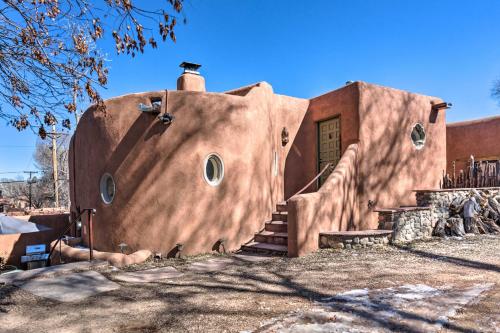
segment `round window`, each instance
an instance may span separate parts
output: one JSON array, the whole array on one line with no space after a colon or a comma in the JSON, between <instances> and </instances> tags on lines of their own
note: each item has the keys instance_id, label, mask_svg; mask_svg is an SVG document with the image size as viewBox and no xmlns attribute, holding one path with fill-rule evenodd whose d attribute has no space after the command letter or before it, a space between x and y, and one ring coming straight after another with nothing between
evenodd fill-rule
<instances>
[{"instance_id":1,"label":"round window","mask_svg":"<svg viewBox=\"0 0 500 333\"><path fill-rule=\"evenodd\" d=\"M423 148L425 144L426 136L424 128L422 124L417 123L413 128L411 134L411 138L414 145L418 150Z\"/></svg>"},{"instance_id":2,"label":"round window","mask_svg":"<svg viewBox=\"0 0 500 333\"><path fill-rule=\"evenodd\" d=\"M110 204L113 200L115 195L116 189L115 183L113 178L110 174L106 173L101 177L100 186L101 197L104 203L106 204Z\"/></svg>"},{"instance_id":3,"label":"round window","mask_svg":"<svg viewBox=\"0 0 500 333\"><path fill-rule=\"evenodd\" d=\"M212 186L216 186L220 184L224 176L224 165L222 159L217 154L211 153L213 154L208 155L205 160L204 167L204 177L208 184Z\"/></svg>"}]
</instances>

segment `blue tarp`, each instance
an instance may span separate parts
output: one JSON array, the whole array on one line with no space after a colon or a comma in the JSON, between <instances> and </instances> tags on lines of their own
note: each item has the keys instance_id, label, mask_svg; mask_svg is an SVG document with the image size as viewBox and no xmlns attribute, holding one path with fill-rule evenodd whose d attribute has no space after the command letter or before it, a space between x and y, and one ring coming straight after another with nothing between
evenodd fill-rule
<instances>
[{"instance_id":1,"label":"blue tarp","mask_svg":"<svg viewBox=\"0 0 500 333\"><path fill-rule=\"evenodd\" d=\"M38 224L37 224L19 219L4 215L5 214L0 214L0 234L7 234L28 233L48 230L51 228Z\"/></svg>"}]
</instances>

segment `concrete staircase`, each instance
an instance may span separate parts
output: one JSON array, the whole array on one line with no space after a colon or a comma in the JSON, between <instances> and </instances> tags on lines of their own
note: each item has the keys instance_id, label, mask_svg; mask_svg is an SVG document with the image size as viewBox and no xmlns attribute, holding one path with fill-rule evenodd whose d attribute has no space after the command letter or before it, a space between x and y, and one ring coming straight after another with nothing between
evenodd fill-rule
<instances>
[{"instance_id":1,"label":"concrete staircase","mask_svg":"<svg viewBox=\"0 0 500 333\"><path fill-rule=\"evenodd\" d=\"M288 233L288 222L287 224L288 217L287 206L286 202L281 202L276 205L276 211L272 213L272 220L265 223L264 229L255 235L253 240L241 247L241 250L245 252L260 253L279 255L283 256L287 255Z\"/></svg>"}]
</instances>

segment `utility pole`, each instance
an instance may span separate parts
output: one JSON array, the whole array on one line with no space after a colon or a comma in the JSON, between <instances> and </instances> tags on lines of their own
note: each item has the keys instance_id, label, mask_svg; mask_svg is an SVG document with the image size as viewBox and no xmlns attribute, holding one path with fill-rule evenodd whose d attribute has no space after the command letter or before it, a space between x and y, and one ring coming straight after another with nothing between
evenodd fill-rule
<instances>
[{"instance_id":1,"label":"utility pole","mask_svg":"<svg viewBox=\"0 0 500 333\"><path fill-rule=\"evenodd\" d=\"M37 171L25 171L23 172L29 174L28 184L29 188L29 205L30 211L32 208L32 184L34 183L32 179L32 174L37 173L39 172Z\"/></svg>"},{"instance_id":2,"label":"utility pole","mask_svg":"<svg viewBox=\"0 0 500 333\"><path fill-rule=\"evenodd\" d=\"M52 131L51 135L52 141L52 152L53 172L54 188L55 208L59 207L59 193L58 174L58 170L57 149L57 142L56 140L57 136L55 124L53 124L52 127Z\"/></svg>"}]
</instances>

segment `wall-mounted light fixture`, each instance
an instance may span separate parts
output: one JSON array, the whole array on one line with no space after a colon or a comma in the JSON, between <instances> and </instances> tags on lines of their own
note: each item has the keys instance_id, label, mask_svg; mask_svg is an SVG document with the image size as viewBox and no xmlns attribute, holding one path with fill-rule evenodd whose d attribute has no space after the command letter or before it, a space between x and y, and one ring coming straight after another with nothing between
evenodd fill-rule
<instances>
[{"instance_id":1,"label":"wall-mounted light fixture","mask_svg":"<svg viewBox=\"0 0 500 333\"><path fill-rule=\"evenodd\" d=\"M129 246L125 243L120 243L118 246L120 250L121 253L124 254L126 250L128 247Z\"/></svg>"},{"instance_id":2,"label":"wall-mounted light fixture","mask_svg":"<svg viewBox=\"0 0 500 333\"><path fill-rule=\"evenodd\" d=\"M285 146L289 141L289 133L286 127L283 127L281 134L282 146Z\"/></svg>"},{"instance_id":3,"label":"wall-mounted light fixture","mask_svg":"<svg viewBox=\"0 0 500 333\"><path fill-rule=\"evenodd\" d=\"M163 122L163 124L168 125L172 123L175 118L176 117L169 113L166 113L159 116L158 117L159 120Z\"/></svg>"}]
</instances>

